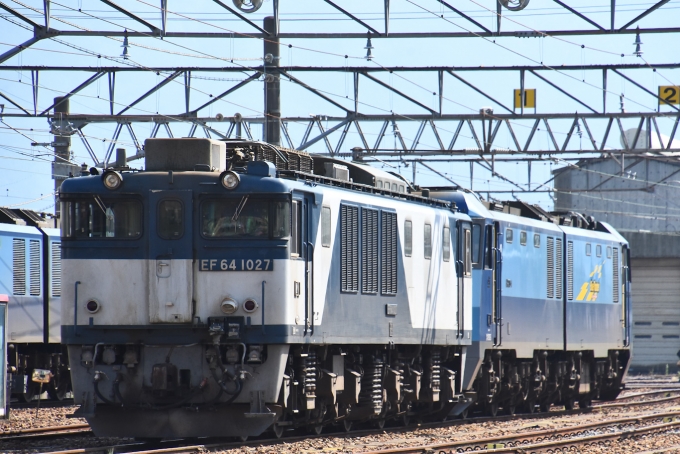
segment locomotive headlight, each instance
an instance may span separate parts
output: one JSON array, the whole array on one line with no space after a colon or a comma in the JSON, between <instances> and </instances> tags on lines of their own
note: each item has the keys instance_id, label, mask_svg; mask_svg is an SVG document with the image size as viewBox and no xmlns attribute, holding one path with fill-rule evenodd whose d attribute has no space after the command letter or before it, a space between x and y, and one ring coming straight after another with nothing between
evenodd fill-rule
<instances>
[{"instance_id":1,"label":"locomotive headlight","mask_svg":"<svg viewBox=\"0 0 680 454\"><path fill-rule=\"evenodd\" d=\"M222 302L220 307L222 312L226 314L233 314L238 308L238 304L234 299L230 298L225 298Z\"/></svg>"},{"instance_id":2,"label":"locomotive headlight","mask_svg":"<svg viewBox=\"0 0 680 454\"><path fill-rule=\"evenodd\" d=\"M240 178L238 174L232 171L225 171L220 175L220 179L221 183L226 189L231 190L235 189L240 183Z\"/></svg>"},{"instance_id":3,"label":"locomotive headlight","mask_svg":"<svg viewBox=\"0 0 680 454\"><path fill-rule=\"evenodd\" d=\"M246 312L251 313L255 311L258 307L258 306L257 302L253 299L252 298L248 298L243 304L243 308Z\"/></svg>"},{"instance_id":4,"label":"locomotive headlight","mask_svg":"<svg viewBox=\"0 0 680 454\"><path fill-rule=\"evenodd\" d=\"M122 184L123 178L122 180L122 175L118 172L112 170L108 170L102 175L102 179L104 184L107 189L111 190L115 190L119 188Z\"/></svg>"}]
</instances>

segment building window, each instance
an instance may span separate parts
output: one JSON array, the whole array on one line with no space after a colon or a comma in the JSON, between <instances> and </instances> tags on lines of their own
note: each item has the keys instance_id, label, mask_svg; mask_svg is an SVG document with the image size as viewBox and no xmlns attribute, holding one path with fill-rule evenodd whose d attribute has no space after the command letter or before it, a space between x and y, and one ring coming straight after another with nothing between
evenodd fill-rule
<instances>
[{"instance_id":1,"label":"building window","mask_svg":"<svg viewBox=\"0 0 680 454\"><path fill-rule=\"evenodd\" d=\"M601 245L596 245L596 255L597 257L601 257L602 253L602 249Z\"/></svg>"},{"instance_id":2,"label":"building window","mask_svg":"<svg viewBox=\"0 0 680 454\"><path fill-rule=\"evenodd\" d=\"M591 256L591 245L590 243L586 243L586 254L587 256Z\"/></svg>"},{"instance_id":3,"label":"building window","mask_svg":"<svg viewBox=\"0 0 680 454\"><path fill-rule=\"evenodd\" d=\"M538 234L534 234L534 247L539 248L540 246L540 235Z\"/></svg>"},{"instance_id":4,"label":"building window","mask_svg":"<svg viewBox=\"0 0 680 454\"><path fill-rule=\"evenodd\" d=\"M524 246L527 244L527 232L525 231L521 231L520 234L520 243L523 247Z\"/></svg>"},{"instance_id":5,"label":"building window","mask_svg":"<svg viewBox=\"0 0 680 454\"><path fill-rule=\"evenodd\" d=\"M612 258L612 250L611 246L607 246L607 258Z\"/></svg>"}]
</instances>

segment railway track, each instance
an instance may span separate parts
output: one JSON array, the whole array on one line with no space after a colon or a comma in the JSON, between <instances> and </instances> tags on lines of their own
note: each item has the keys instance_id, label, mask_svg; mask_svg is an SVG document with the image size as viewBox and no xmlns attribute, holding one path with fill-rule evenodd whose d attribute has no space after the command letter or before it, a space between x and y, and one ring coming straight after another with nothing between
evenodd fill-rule
<instances>
[{"instance_id":1,"label":"railway track","mask_svg":"<svg viewBox=\"0 0 680 454\"><path fill-rule=\"evenodd\" d=\"M38 406L38 399L30 402L24 402L14 401L10 403L10 410L23 409L34 409L38 407L41 408L53 408L66 406L70 406L74 405L74 401L71 397L60 401L56 400L52 400L44 399L40 401Z\"/></svg>"},{"instance_id":2,"label":"railway track","mask_svg":"<svg viewBox=\"0 0 680 454\"><path fill-rule=\"evenodd\" d=\"M575 427L518 433L500 436L458 441L371 451L365 451L361 454L390 454L440 452L462 452L473 451L477 453L508 453L519 452L523 453L538 452L550 449L569 447L572 452L578 452L578 447L585 445L640 435L652 432L667 430L680 426L680 411L609 420L596 423L584 424Z\"/></svg>"},{"instance_id":3,"label":"railway track","mask_svg":"<svg viewBox=\"0 0 680 454\"><path fill-rule=\"evenodd\" d=\"M574 427L523 432L504 435L440 443L434 443L376 450L361 450L362 454L391 454L455 452L498 453L510 453L514 452L526 454L533 452L560 452L555 449L567 447L573 452L578 452L579 447L638 436L645 434L670 430L680 426L680 411L613 419L595 423L583 424ZM106 447L89 448L54 452L51 454L91 454L105 452L111 454L130 452L138 454L157 454L195 452L210 450L223 450L240 448L247 446L255 448L259 446L275 445L283 440L262 440L255 442L246 443L240 442L218 442L198 444L176 444L171 441L165 442L169 446L164 446L135 443ZM293 437L285 439L286 444L320 436L312 437ZM357 431L350 436L369 435L375 431ZM348 434L339 434L339 436L348 436Z\"/></svg>"},{"instance_id":4,"label":"railway track","mask_svg":"<svg viewBox=\"0 0 680 454\"><path fill-rule=\"evenodd\" d=\"M582 425L574 428L554 429L516 434L509 438L505 436L491 437L474 441L475 452L510 452L505 447L512 447L512 443L521 443L524 449L532 443L537 444L544 443L573 442L572 438L588 440L585 431L593 432L618 425L626 425L627 428L595 435L602 437L615 437L653 430L663 430L680 424L680 412L668 412L668 413L622 418ZM279 439L266 437L246 442L239 440L202 439L200 444L193 440L174 440L152 443L133 442L112 446L58 451L54 453L67 454L119 453L128 452L155 454L182 452L195 452L203 450L224 450L245 447L272 446L322 438L330 436L337 438L356 438L374 435L378 433L400 432L408 429L402 426L385 428L379 431L373 429L357 430L346 433L340 430L320 435L293 435ZM619 398L625 400L662 394L663 398L634 402L619 402L612 404L598 404L586 409L553 411L546 413L506 415L494 417L477 417L465 420L461 419L412 425L412 429L433 429L445 427L518 420L536 420L548 417L557 417L589 413L612 407L636 406L649 405L680 399L680 390L667 389L633 394ZM655 426L633 429L637 421L656 420L662 420ZM377 452L425 452L435 448L419 447L408 451L374 451ZM48 428L42 429L45 434L55 434ZM82 425L81 434L87 432L86 425ZM545 441L546 436L560 439ZM526 436L527 439L517 440L521 436ZM458 448L453 443L449 448ZM506 449L503 451L496 451L492 449ZM577 434L570 438L569 433ZM499 448L488 448L493 445Z\"/></svg>"}]
</instances>

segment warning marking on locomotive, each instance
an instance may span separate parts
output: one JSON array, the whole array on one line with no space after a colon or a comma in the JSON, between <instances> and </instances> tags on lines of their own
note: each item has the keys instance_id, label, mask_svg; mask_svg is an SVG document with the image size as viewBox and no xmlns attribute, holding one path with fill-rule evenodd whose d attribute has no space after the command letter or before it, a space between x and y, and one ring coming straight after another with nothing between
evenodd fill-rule
<instances>
[{"instance_id":1,"label":"warning marking on locomotive","mask_svg":"<svg viewBox=\"0 0 680 454\"><path fill-rule=\"evenodd\" d=\"M199 259L199 271L269 271L273 270L273 260L269 259Z\"/></svg>"}]
</instances>

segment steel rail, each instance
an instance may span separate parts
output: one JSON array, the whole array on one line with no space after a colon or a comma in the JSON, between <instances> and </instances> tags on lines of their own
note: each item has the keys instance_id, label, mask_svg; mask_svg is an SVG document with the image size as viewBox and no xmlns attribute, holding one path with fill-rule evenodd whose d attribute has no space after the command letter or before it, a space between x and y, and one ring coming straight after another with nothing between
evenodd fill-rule
<instances>
[{"instance_id":1,"label":"steel rail","mask_svg":"<svg viewBox=\"0 0 680 454\"><path fill-rule=\"evenodd\" d=\"M21 440L40 439L56 437L88 434L92 433L89 424L73 424L71 425L53 426L40 428L36 428L15 430L11 430L6 432L0 433L0 442L3 442L15 440Z\"/></svg>"},{"instance_id":2,"label":"steel rail","mask_svg":"<svg viewBox=\"0 0 680 454\"><path fill-rule=\"evenodd\" d=\"M371 429L346 432L328 433L315 436L304 436L284 437L280 439L270 438L256 440L246 443L234 442L209 443L198 445L186 445L146 450L133 450L137 453L160 454L164 453L196 451L203 449L212 449L233 447L270 445L282 442L288 443L316 438L326 437L330 435L338 437L356 437L376 434L376 430ZM415 425L411 426L412 429L446 427L479 423L531 419L542 419L550 417L579 414L595 411L602 406L584 409L556 411L542 413L507 415L492 417L473 417L469 419L461 419L442 422L434 422ZM109 453L126 452L131 448L141 448L145 446L136 443L107 447ZM102 447L86 448L57 452L61 454L85 454L101 452ZM634 402L629 402L619 406L638 406L666 401L666 399ZM397 432L410 428L406 427L398 427L384 428L379 432ZM656 394L670 391L654 391L647 393L639 393L635 395L622 397L621 399L627 399L649 394ZM617 419L617 423L635 421L640 420L640 416ZM674 416L676 411L668 414L648 415L649 418L655 417ZM490 437L491 442L495 442L497 438ZM587 425L580 425L579 428L589 427ZM603 424L599 422L590 424ZM508 438L498 437L506 440Z\"/></svg>"},{"instance_id":3,"label":"steel rail","mask_svg":"<svg viewBox=\"0 0 680 454\"><path fill-rule=\"evenodd\" d=\"M426 452L430 450L439 450L449 448L471 447L476 453L489 452L513 452L517 449L527 449L579 442L583 440L594 440L603 438L603 435L599 435L576 438L570 438L548 442L540 441L534 444L524 443L519 446L513 447L506 446L508 442L523 442L527 440L551 436L560 436L583 433L587 429L591 430L616 425L635 423L645 421L669 418L675 418L675 421L668 422L639 429L623 430L619 432L603 434L608 437L613 436L618 437L638 430L663 428L680 425L680 411L631 417L578 425L577 426L520 433L474 439L414 446L362 452L365 454L395 454L413 452ZM477 450L473 447L496 444L503 445L500 449Z\"/></svg>"}]
</instances>

